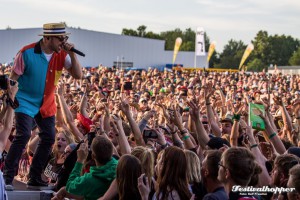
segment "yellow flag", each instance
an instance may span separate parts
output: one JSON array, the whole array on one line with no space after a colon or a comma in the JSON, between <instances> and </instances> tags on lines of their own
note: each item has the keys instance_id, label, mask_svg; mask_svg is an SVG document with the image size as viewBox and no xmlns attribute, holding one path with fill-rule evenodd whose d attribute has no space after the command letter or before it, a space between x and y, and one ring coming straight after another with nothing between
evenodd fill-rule
<instances>
[{"instance_id":1,"label":"yellow flag","mask_svg":"<svg viewBox=\"0 0 300 200\"><path fill-rule=\"evenodd\" d=\"M173 60L173 65L174 65L178 52L182 42L182 39L179 37L177 38L176 39L174 47Z\"/></svg>"},{"instance_id":2,"label":"yellow flag","mask_svg":"<svg viewBox=\"0 0 300 200\"><path fill-rule=\"evenodd\" d=\"M209 63L209 61L214 51L216 46L216 42L214 41L210 44L207 58L207 63Z\"/></svg>"},{"instance_id":3,"label":"yellow flag","mask_svg":"<svg viewBox=\"0 0 300 200\"><path fill-rule=\"evenodd\" d=\"M239 68L240 69L242 65L243 65L245 61L253 50L254 48L253 44L251 42L247 47L244 53L240 63Z\"/></svg>"}]
</instances>

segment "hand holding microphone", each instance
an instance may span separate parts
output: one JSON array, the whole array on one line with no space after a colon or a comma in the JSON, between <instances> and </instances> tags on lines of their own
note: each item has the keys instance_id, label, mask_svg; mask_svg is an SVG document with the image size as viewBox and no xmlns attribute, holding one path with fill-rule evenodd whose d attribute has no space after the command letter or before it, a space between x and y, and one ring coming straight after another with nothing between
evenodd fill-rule
<instances>
[{"instance_id":1,"label":"hand holding microphone","mask_svg":"<svg viewBox=\"0 0 300 200\"><path fill-rule=\"evenodd\" d=\"M74 44L69 43L65 42L63 45L63 48L67 51L71 51L81 56L85 57L85 54L82 52L74 48Z\"/></svg>"}]
</instances>

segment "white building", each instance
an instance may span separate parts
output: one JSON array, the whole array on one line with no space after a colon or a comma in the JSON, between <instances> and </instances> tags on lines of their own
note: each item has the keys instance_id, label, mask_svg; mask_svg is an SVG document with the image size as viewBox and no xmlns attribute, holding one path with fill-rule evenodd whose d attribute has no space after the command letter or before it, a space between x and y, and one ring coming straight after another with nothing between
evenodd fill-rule
<instances>
[{"instance_id":1,"label":"white building","mask_svg":"<svg viewBox=\"0 0 300 200\"><path fill-rule=\"evenodd\" d=\"M275 73L290 74L290 75L293 74L300 74L300 66L278 66L276 67L278 69L275 69L275 67L273 67L269 67L268 69L268 73Z\"/></svg>"},{"instance_id":2,"label":"white building","mask_svg":"<svg viewBox=\"0 0 300 200\"><path fill-rule=\"evenodd\" d=\"M111 66L116 65L126 67L146 68L150 66L155 67L163 67L167 64L172 64L173 55L173 51L164 51L165 41L161 40L151 39L100 32L92 31L81 29L67 28L67 31L71 33L69 40L72 43L74 43L76 48L86 54L85 58L79 56L80 61L83 66L97 66L101 64L105 66ZM0 30L0 63L8 63L12 62L15 55L22 47L28 44L39 41L42 37L37 35L42 33L42 28L31 28L27 29L18 29ZM182 52L180 51L177 56L175 64L183 64L184 67L194 67L194 60L195 52ZM197 67L207 67L206 56L197 56Z\"/></svg>"}]
</instances>

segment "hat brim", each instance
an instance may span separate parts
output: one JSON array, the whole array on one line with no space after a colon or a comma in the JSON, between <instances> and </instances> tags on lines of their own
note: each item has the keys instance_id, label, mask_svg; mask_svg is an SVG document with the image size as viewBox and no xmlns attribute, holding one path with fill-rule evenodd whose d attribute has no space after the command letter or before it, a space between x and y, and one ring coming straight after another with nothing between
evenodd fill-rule
<instances>
[{"instance_id":1,"label":"hat brim","mask_svg":"<svg viewBox=\"0 0 300 200\"><path fill-rule=\"evenodd\" d=\"M72 33L60 33L46 34L43 33L38 35L39 36L62 36L69 35Z\"/></svg>"}]
</instances>

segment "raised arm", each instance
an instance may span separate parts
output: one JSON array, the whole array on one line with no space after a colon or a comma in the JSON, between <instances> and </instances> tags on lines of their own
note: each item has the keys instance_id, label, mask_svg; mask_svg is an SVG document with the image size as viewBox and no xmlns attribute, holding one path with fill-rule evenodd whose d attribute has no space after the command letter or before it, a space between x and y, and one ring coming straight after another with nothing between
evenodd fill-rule
<instances>
[{"instance_id":1,"label":"raised arm","mask_svg":"<svg viewBox=\"0 0 300 200\"><path fill-rule=\"evenodd\" d=\"M120 150L122 155L129 154L131 153L131 149L126 136L123 128L122 121L119 116L113 115L113 117L111 119L114 131L117 133L117 139L119 144Z\"/></svg>"},{"instance_id":2,"label":"raised arm","mask_svg":"<svg viewBox=\"0 0 300 200\"><path fill-rule=\"evenodd\" d=\"M195 123L197 136L197 139L202 149L205 149L207 142L208 144L209 138L209 137L206 131L203 126L202 122L200 120L199 106L194 102L193 101L189 101L188 104L190 108L190 115L192 119Z\"/></svg>"},{"instance_id":3,"label":"raised arm","mask_svg":"<svg viewBox=\"0 0 300 200\"><path fill-rule=\"evenodd\" d=\"M14 111L12 107L8 104L5 109L6 109L4 121L4 125L0 135L0 154L4 150L7 140L11 132L13 121ZM18 90L18 83L17 83L13 86L10 85L9 80L7 81L8 87L7 94L9 99L10 98L13 102L15 100L15 96Z\"/></svg>"},{"instance_id":4,"label":"raised arm","mask_svg":"<svg viewBox=\"0 0 300 200\"><path fill-rule=\"evenodd\" d=\"M120 108L121 110L124 114L129 122L130 125L137 145L142 146L146 145L145 144L144 140L143 140L141 132L138 125L134 119L133 118L131 114L129 105L127 101L126 100L122 100L122 102L120 104Z\"/></svg>"},{"instance_id":5,"label":"raised arm","mask_svg":"<svg viewBox=\"0 0 300 200\"><path fill-rule=\"evenodd\" d=\"M259 176L259 186L262 186L269 185L271 181L271 178L266 168L266 166L265 164L267 160L264 156L260 150L258 145L253 135L253 131L251 127L250 126L246 126L246 133L249 137L250 147L251 152L254 154L256 159L258 163L262 169L262 173Z\"/></svg>"},{"instance_id":6,"label":"raised arm","mask_svg":"<svg viewBox=\"0 0 300 200\"><path fill-rule=\"evenodd\" d=\"M58 87L57 93L60 105L61 108L60 108L65 121L67 124L69 128L75 137L77 141L79 141L83 139L83 134L79 131L74 122L74 119L71 112L68 107L68 106L64 98L63 93L63 87L64 86L60 85Z\"/></svg>"},{"instance_id":7,"label":"raised arm","mask_svg":"<svg viewBox=\"0 0 300 200\"><path fill-rule=\"evenodd\" d=\"M172 116L170 116L171 121L177 126L179 131L180 131L185 148L191 150L195 148L195 146L192 141L191 138L191 136L189 132L186 128L184 128L182 121L182 117L174 105L173 110L174 108L174 112Z\"/></svg>"},{"instance_id":8,"label":"raised arm","mask_svg":"<svg viewBox=\"0 0 300 200\"><path fill-rule=\"evenodd\" d=\"M66 50L70 57L71 61L71 67L70 67L67 69L68 71L71 75L73 77L76 79L80 79L82 76L82 67L75 53L69 50L73 47L74 47L74 44L66 43L64 43L64 49Z\"/></svg>"},{"instance_id":9,"label":"raised arm","mask_svg":"<svg viewBox=\"0 0 300 200\"><path fill-rule=\"evenodd\" d=\"M277 130L274 130L271 125L269 119L261 114L260 116L264 121L266 125L266 129L265 131L267 134L271 143L272 143L278 154L284 154L286 150L285 147L279 137L278 134ZM267 110L266 112L268 112Z\"/></svg>"},{"instance_id":10,"label":"raised arm","mask_svg":"<svg viewBox=\"0 0 300 200\"><path fill-rule=\"evenodd\" d=\"M211 105L210 98L210 97L214 92L214 91L211 84L210 84L206 87L205 88L204 92L205 96L205 100L206 108L207 115L209 120L208 121L210 124L212 131L213 132L215 136L221 137L221 131L215 119L215 117L213 109Z\"/></svg>"}]
</instances>

